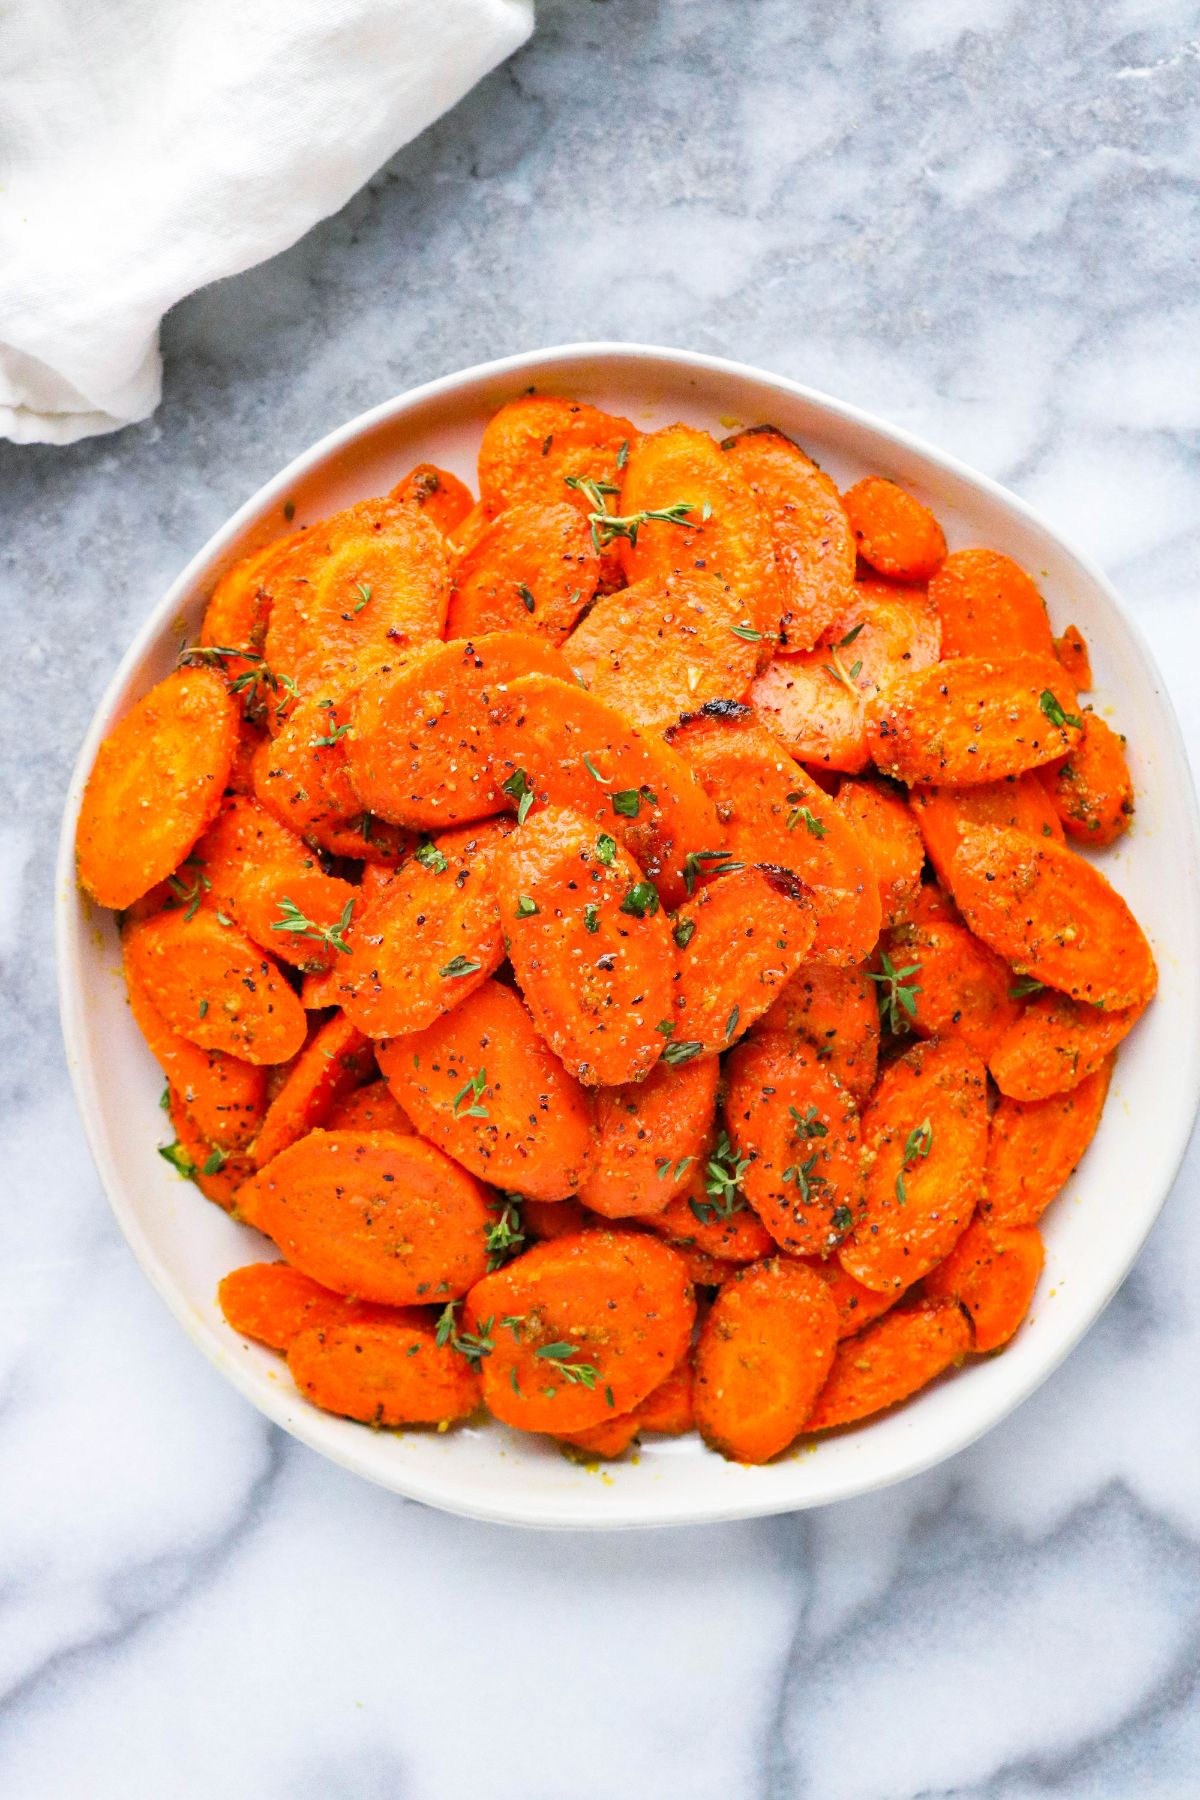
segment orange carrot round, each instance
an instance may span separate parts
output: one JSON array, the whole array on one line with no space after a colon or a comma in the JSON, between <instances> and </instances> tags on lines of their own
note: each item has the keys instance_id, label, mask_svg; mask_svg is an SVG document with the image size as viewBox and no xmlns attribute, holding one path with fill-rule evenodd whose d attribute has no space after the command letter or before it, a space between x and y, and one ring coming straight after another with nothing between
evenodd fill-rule
<instances>
[{"instance_id":1,"label":"orange carrot round","mask_svg":"<svg viewBox=\"0 0 1200 1800\"><path fill-rule=\"evenodd\" d=\"M532 500L504 507L456 560L446 630L450 637L459 639L507 630L542 634L553 644L561 643L595 593L600 574L600 560L587 523L566 497L553 501Z\"/></svg>"},{"instance_id":2,"label":"orange carrot round","mask_svg":"<svg viewBox=\"0 0 1200 1800\"><path fill-rule=\"evenodd\" d=\"M1044 600L1030 576L1009 557L993 550L974 548L950 553L930 581L929 597L942 623L942 656L1006 657L1022 651L1052 657L1054 646Z\"/></svg>"},{"instance_id":3,"label":"orange carrot round","mask_svg":"<svg viewBox=\"0 0 1200 1800\"><path fill-rule=\"evenodd\" d=\"M771 1256L776 1246L772 1237L737 1185L727 1185L737 1178L739 1159L724 1132L709 1141L685 1174L683 1189L659 1212L644 1217L640 1222L683 1254L693 1251L719 1265L704 1276L708 1283L720 1283L728 1272L728 1265L749 1263Z\"/></svg>"},{"instance_id":4,"label":"orange carrot round","mask_svg":"<svg viewBox=\"0 0 1200 1800\"><path fill-rule=\"evenodd\" d=\"M811 1044L823 1066L861 1105L875 1084L880 1034L876 987L861 967L846 968L809 964L794 975L751 1032L752 1038L778 1031Z\"/></svg>"},{"instance_id":5,"label":"orange carrot round","mask_svg":"<svg viewBox=\"0 0 1200 1800\"><path fill-rule=\"evenodd\" d=\"M125 973L128 997L133 1017L152 1054L204 1138L229 1152L244 1149L257 1133L266 1108L266 1072L263 1067L218 1051L202 1049L173 1029L153 1003L144 983L125 956ZM125 934L124 949L128 951L131 933Z\"/></svg>"},{"instance_id":6,"label":"orange carrot round","mask_svg":"<svg viewBox=\"0 0 1200 1800\"><path fill-rule=\"evenodd\" d=\"M380 1079L369 1081L335 1103L324 1122L325 1127L332 1131L379 1132L403 1135L413 1134L412 1124L392 1094L386 1082Z\"/></svg>"},{"instance_id":7,"label":"orange carrot round","mask_svg":"<svg viewBox=\"0 0 1200 1800\"><path fill-rule=\"evenodd\" d=\"M160 1146L160 1154L170 1161L180 1175L192 1180L204 1196L228 1212L234 1210L238 1188L253 1171L253 1163L245 1154L227 1151L204 1136L197 1126L181 1095L171 1088L168 1093L168 1116L175 1134L174 1145Z\"/></svg>"},{"instance_id":8,"label":"orange carrot round","mask_svg":"<svg viewBox=\"0 0 1200 1800\"><path fill-rule=\"evenodd\" d=\"M672 934L680 949L677 988L669 1018L675 1027L666 1054L715 1055L727 1049L766 1011L775 996L805 962L815 938L817 916L808 891L790 869L761 863L722 872L699 888L694 899L676 915Z\"/></svg>"},{"instance_id":9,"label":"orange carrot round","mask_svg":"<svg viewBox=\"0 0 1200 1800\"><path fill-rule=\"evenodd\" d=\"M256 1263L236 1269L222 1279L217 1289L218 1301L227 1322L238 1333L285 1354L292 1342L305 1331L337 1325L354 1316L357 1304L281 1261Z\"/></svg>"},{"instance_id":10,"label":"orange carrot round","mask_svg":"<svg viewBox=\"0 0 1200 1800\"><path fill-rule=\"evenodd\" d=\"M838 1347L830 1375L807 1420L805 1431L812 1432L853 1424L905 1400L962 1359L972 1347L971 1325L955 1300L909 1303L886 1314L859 1336L845 1340Z\"/></svg>"},{"instance_id":11,"label":"orange carrot round","mask_svg":"<svg viewBox=\"0 0 1200 1800\"><path fill-rule=\"evenodd\" d=\"M420 1310L398 1311L388 1320L352 1321L303 1332L288 1347L288 1368L299 1391L313 1404L326 1411L381 1427L444 1423L469 1416L479 1405L480 1383L474 1369L448 1345L438 1343L432 1319Z\"/></svg>"},{"instance_id":12,"label":"orange carrot round","mask_svg":"<svg viewBox=\"0 0 1200 1800\"><path fill-rule=\"evenodd\" d=\"M127 928L124 947L126 967L168 1026L203 1049L218 1051L258 1064L282 1062L300 1050L306 1034L306 1016L300 1002L271 958L235 927L222 925L216 914L202 909L189 919L186 912L165 912Z\"/></svg>"},{"instance_id":13,"label":"orange carrot round","mask_svg":"<svg viewBox=\"0 0 1200 1800\"><path fill-rule=\"evenodd\" d=\"M594 1150L591 1166L579 1187L579 1197L591 1210L613 1219L661 1212L685 1185L688 1170L701 1160L711 1131L717 1095L718 1065L714 1058L686 1062L675 1067L660 1062L643 1081L597 1089L594 1098Z\"/></svg>"},{"instance_id":14,"label":"orange carrot round","mask_svg":"<svg viewBox=\"0 0 1200 1800\"><path fill-rule=\"evenodd\" d=\"M1068 836L1098 848L1109 845L1128 829L1134 810L1133 785L1124 752L1124 739L1112 730L1096 713L1089 711L1083 714L1083 736L1059 769L1044 776L1052 802Z\"/></svg>"},{"instance_id":15,"label":"orange carrot round","mask_svg":"<svg viewBox=\"0 0 1200 1800\"><path fill-rule=\"evenodd\" d=\"M921 787L913 789L909 798L929 857L940 884L949 888L961 827L966 824L996 824L1022 830L1036 837L1063 842L1063 830L1038 772L1029 773L964 789Z\"/></svg>"},{"instance_id":16,"label":"orange carrot round","mask_svg":"<svg viewBox=\"0 0 1200 1800\"><path fill-rule=\"evenodd\" d=\"M1096 1132L1107 1094L1112 1071L1112 1057L1068 1092L1025 1103L1004 1096L991 1118L985 1178L984 1214L991 1222L1006 1226L1034 1225L1076 1168Z\"/></svg>"},{"instance_id":17,"label":"orange carrot round","mask_svg":"<svg viewBox=\"0 0 1200 1800\"><path fill-rule=\"evenodd\" d=\"M1081 727L1077 700L1065 674L1053 659L1021 654L1002 661L976 657L960 657L897 678L867 705L867 739L869 751L880 771L904 782L969 786L999 780L1054 761L1075 747Z\"/></svg>"},{"instance_id":18,"label":"orange carrot round","mask_svg":"<svg viewBox=\"0 0 1200 1800\"><path fill-rule=\"evenodd\" d=\"M980 1217L974 1220L945 1260L925 1278L924 1291L929 1300L954 1299L969 1313L974 1332L974 1348L981 1353L997 1350L1011 1339L1027 1313L1045 1260L1042 1242L1036 1226L1007 1227Z\"/></svg>"},{"instance_id":19,"label":"orange carrot round","mask_svg":"<svg viewBox=\"0 0 1200 1800\"><path fill-rule=\"evenodd\" d=\"M924 845L907 803L894 790L878 782L850 779L840 783L835 802L838 810L855 831L872 864L879 885L883 928L896 924L908 916L919 889L924 859Z\"/></svg>"},{"instance_id":20,"label":"orange carrot round","mask_svg":"<svg viewBox=\"0 0 1200 1800\"><path fill-rule=\"evenodd\" d=\"M424 462L415 466L391 491L388 498L416 509L444 535L448 536L460 526L472 510L474 502L470 489L454 474L431 463Z\"/></svg>"},{"instance_id":21,"label":"orange carrot round","mask_svg":"<svg viewBox=\"0 0 1200 1800\"><path fill-rule=\"evenodd\" d=\"M892 1024L926 1038L959 1039L985 1061L1020 1015L1020 989L1007 965L964 927L947 920L903 924L887 934L881 945L897 977L887 977L886 966L880 970L880 996ZM903 986L911 997L911 1016L897 991Z\"/></svg>"},{"instance_id":22,"label":"orange carrot round","mask_svg":"<svg viewBox=\"0 0 1200 1800\"><path fill-rule=\"evenodd\" d=\"M282 1087L272 1100L252 1149L255 1163L260 1168L317 1126L325 1125L336 1104L352 1092L374 1067L369 1041L340 1011L316 1030L294 1062Z\"/></svg>"},{"instance_id":23,"label":"orange carrot round","mask_svg":"<svg viewBox=\"0 0 1200 1800\"><path fill-rule=\"evenodd\" d=\"M946 555L946 541L940 526L930 510L899 484L881 476L871 475L858 482L843 495L843 502L861 557L882 575L901 581L925 581L933 574Z\"/></svg>"},{"instance_id":24,"label":"orange carrot round","mask_svg":"<svg viewBox=\"0 0 1200 1800\"><path fill-rule=\"evenodd\" d=\"M1002 1094L1020 1101L1034 1101L1067 1092L1098 1071L1140 1019L1148 1002L1115 1011L1075 1002L1064 995L1048 991L1027 1002L1020 1019L992 1050L988 1067Z\"/></svg>"},{"instance_id":25,"label":"orange carrot round","mask_svg":"<svg viewBox=\"0 0 1200 1800\"><path fill-rule=\"evenodd\" d=\"M482 501L496 508L529 499L570 499L582 513L590 508L583 490L568 485L568 478L618 486L623 465L639 434L629 420L577 401L553 396L525 395L501 408L485 426L478 456L478 474Z\"/></svg>"}]
</instances>

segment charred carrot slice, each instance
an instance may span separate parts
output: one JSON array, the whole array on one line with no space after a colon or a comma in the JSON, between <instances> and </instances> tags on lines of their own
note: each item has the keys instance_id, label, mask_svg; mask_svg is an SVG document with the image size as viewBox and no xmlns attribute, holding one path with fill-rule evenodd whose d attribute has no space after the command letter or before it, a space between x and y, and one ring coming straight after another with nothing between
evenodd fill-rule
<instances>
[{"instance_id":1,"label":"charred carrot slice","mask_svg":"<svg viewBox=\"0 0 1200 1800\"><path fill-rule=\"evenodd\" d=\"M981 1353L997 1350L1011 1339L1028 1312L1044 1262L1043 1244L1036 1226L1007 1227L979 1217L973 1221L944 1262L928 1275L923 1288L928 1299L955 1299L970 1316L974 1332L974 1348Z\"/></svg>"},{"instance_id":2,"label":"charred carrot slice","mask_svg":"<svg viewBox=\"0 0 1200 1800\"><path fill-rule=\"evenodd\" d=\"M303 1333L293 1340L288 1350L288 1368L301 1394L323 1410L381 1427L443 1423L468 1416L479 1405L480 1383L473 1367L448 1344L438 1342L435 1324L425 1313L414 1309L385 1320L353 1321Z\"/></svg>"},{"instance_id":3,"label":"charred carrot slice","mask_svg":"<svg viewBox=\"0 0 1200 1800\"><path fill-rule=\"evenodd\" d=\"M235 1270L223 1278L217 1289L218 1304L232 1330L285 1354L292 1342L305 1331L324 1329L338 1325L354 1315L357 1303L329 1289L284 1262L258 1262Z\"/></svg>"},{"instance_id":4,"label":"charred carrot slice","mask_svg":"<svg viewBox=\"0 0 1200 1800\"><path fill-rule=\"evenodd\" d=\"M411 1135L414 1129L384 1080L371 1080L336 1103L324 1121L325 1127L331 1131L384 1132L401 1135Z\"/></svg>"},{"instance_id":5,"label":"charred carrot slice","mask_svg":"<svg viewBox=\"0 0 1200 1800\"><path fill-rule=\"evenodd\" d=\"M170 875L185 858L218 809L230 773L238 731L237 709L220 674L210 667L180 668L146 694L106 737L97 754L82 798L76 833L78 879L89 894L104 907L124 909Z\"/></svg>"},{"instance_id":6,"label":"charred carrot slice","mask_svg":"<svg viewBox=\"0 0 1200 1800\"><path fill-rule=\"evenodd\" d=\"M985 1061L1020 1016L1019 985L1005 963L962 926L945 920L901 925L888 934L885 947L894 976L884 964L879 982L880 996L893 1029L913 1030L918 1036L960 1040ZM911 995L911 1012L897 991L903 985Z\"/></svg>"},{"instance_id":7,"label":"charred carrot slice","mask_svg":"<svg viewBox=\"0 0 1200 1800\"><path fill-rule=\"evenodd\" d=\"M726 1133L721 1131L690 1166L682 1189L661 1212L643 1217L642 1223L682 1253L694 1251L723 1265L704 1279L718 1283L723 1280L730 1264L746 1264L773 1254L776 1243L740 1190L747 1159L739 1158Z\"/></svg>"},{"instance_id":8,"label":"charred carrot slice","mask_svg":"<svg viewBox=\"0 0 1200 1800\"><path fill-rule=\"evenodd\" d=\"M219 1051L258 1064L282 1062L300 1050L307 1032L304 1009L272 959L234 926L223 926L215 914L202 910L189 918L185 912L166 912L129 927L125 937L125 967L170 1028L205 1050Z\"/></svg>"},{"instance_id":9,"label":"charred carrot slice","mask_svg":"<svg viewBox=\"0 0 1200 1800\"><path fill-rule=\"evenodd\" d=\"M492 980L421 1032L379 1046L379 1064L399 1104L422 1135L440 1146L474 1174L500 1187L545 1200L560 1201L577 1190L589 1162L591 1122L586 1095L542 1042L524 1005L511 989Z\"/></svg>"},{"instance_id":10,"label":"charred carrot slice","mask_svg":"<svg viewBox=\"0 0 1200 1800\"><path fill-rule=\"evenodd\" d=\"M846 780L839 787L834 804L858 836L873 867L879 885L883 927L891 926L905 919L911 911L919 889L925 853L921 836L907 804L895 791L876 781Z\"/></svg>"},{"instance_id":11,"label":"charred carrot slice","mask_svg":"<svg viewBox=\"0 0 1200 1800\"><path fill-rule=\"evenodd\" d=\"M290 1068L287 1079L272 1101L253 1146L254 1163L260 1168L317 1126L326 1124L335 1105L349 1094L364 1080L374 1065L370 1041L342 1014L337 1013L316 1031Z\"/></svg>"},{"instance_id":12,"label":"charred carrot slice","mask_svg":"<svg viewBox=\"0 0 1200 1800\"><path fill-rule=\"evenodd\" d=\"M862 1216L864 1202L862 1140L858 1111L851 1096L839 1087L808 1046L782 1036L764 1036L739 1047L729 1061L725 1116L734 1148L746 1162L741 1183L745 1196L781 1248L796 1256L825 1255L842 1241Z\"/></svg>"},{"instance_id":13,"label":"charred carrot slice","mask_svg":"<svg viewBox=\"0 0 1200 1800\"><path fill-rule=\"evenodd\" d=\"M974 548L951 553L930 580L929 597L940 618L942 629L942 654L946 657L974 656L1003 658L1021 652L1053 657L1054 646L1044 600L1030 576L1008 556L990 549Z\"/></svg>"},{"instance_id":14,"label":"charred carrot slice","mask_svg":"<svg viewBox=\"0 0 1200 1800\"><path fill-rule=\"evenodd\" d=\"M1003 661L963 656L897 679L867 706L867 746L880 771L906 782L969 786L1017 775L1069 753L1082 730L1075 695L1057 662L1043 657L1019 656Z\"/></svg>"},{"instance_id":15,"label":"charred carrot slice","mask_svg":"<svg viewBox=\"0 0 1200 1800\"><path fill-rule=\"evenodd\" d=\"M665 1055L677 1057L720 1055L769 1008L775 996L804 963L815 938L817 916L808 891L789 869L762 863L731 870L699 888L693 900L677 914L672 933L680 949L677 989L669 1019L675 1026Z\"/></svg>"},{"instance_id":16,"label":"charred carrot slice","mask_svg":"<svg viewBox=\"0 0 1200 1800\"><path fill-rule=\"evenodd\" d=\"M1151 948L1128 906L1100 872L1070 849L1003 827L969 826L962 828L953 866L953 891L971 929L1023 976L1035 978L1079 1000L1114 1010L1144 1004L1154 992L1157 976Z\"/></svg>"},{"instance_id":17,"label":"charred carrot slice","mask_svg":"<svg viewBox=\"0 0 1200 1800\"><path fill-rule=\"evenodd\" d=\"M1054 639L1055 653L1077 691L1084 692L1091 689L1093 682L1088 646L1077 626L1069 625L1063 635Z\"/></svg>"},{"instance_id":18,"label":"charred carrot slice","mask_svg":"<svg viewBox=\"0 0 1200 1800\"><path fill-rule=\"evenodd\" d=\"M485 427L477 460L482 501L496 508L527 499L570 499L583 512L590 504L580 489L568 486L568 479L591 481L613 488L619 486L624 463L639 434L629 420L576 401L552 396L527 395L501 408Z\"/></svg>"},{"instance_id":19,"label":"charred carrot slice","mask_svg":"<svg viewBox=\"0 0 1200 1800\"><path fill-rule=\"evenodd\" d=\"M803 1428L834 1361L838 1327L837 1313L826 1284L805 1265L787 1258L775 1258L737 1272L723 1284L701 1328L695 1352L694 1408L697 1428L707 1443L731 1460L751 1464L765 1463L788 1447Z\"/></svg>"},{"instance_id":20,"label":"charred carrot slice","mask_svg":"<svg viewBox=\"0 0 1200 1800\"><path fill-rule=\"evenodd\" d=\"M486 1272L488 1212L483 1186L438 1149L413 1136L316 1130L285 1150L240 1189L237 1208L247 1221L273 1239L289 1263L335 1291L387 1305L434 1304L460 1296Z\"/></svg>"},{"instance_id":21,"label":"charred carrot slice","mask_svg":"<svg viewBox=\"0 0 1200 1800\"><path fill-rule=\"evenodd\" d=\"M899 484L882 476L867 476L843 494L843 502L861 557L881 574L895 580L913 582L928 580L946 556L946 541L940 526L930 510Z\"/></svg>"},{"instance_id":22,"label":"charred carrot slice","mask_svg":"<svg viewBox=\"0 0 1200 1800\"><path fill-rule=\"evenodd\" d=\"M454 639L507 630L542 634L553 644L561 643L595 593L600 575L600 561L586 520L565 498L554 501L533 500L508 506L495 517L456 560L446 630Z\"/></svg>"},{"instance_id":23,"label":"charred carrot slice","mask_svg":"<svg viewBox=\"0 0 1200 1800\"><path fill-rule=\"evenodd\" d=\"M677 1365L688 1348L695 1308L684 1264L671 1248L644 1234L600 1229L543 1243L474 1285L462 1314L467 1332L489 1337L493 1346L481 1364L485 1402L495 1417L522 1429L555 1434L586 1429L636 1408Z\"/></svg>"},{"instance_id":24,"label":"charred carrot slice","mask_svg":"<svg viewBox=\"0 0 1200 1800\"><path fill-rule=\"evenodd\" d=\"M1069 1091L1102 1068L1106 1060L1142 1017L1146 1003L1115 1012L1076 1002L1057 992L1038 993L1026 1006L1021 1018L994 1048L988 1067L1002 1094L1020 1101L1036 1101Z\"/></svg>"},{"instance_id":25,"label":"charred carrot slice","mask_svg":"<svg viewBox=\"0 0 1200 1800\"><path fill-rule=\"evenodd\" d=\"M189 1113L181 1096L173 1088L168 1095L168 1115L175 1134L175 1143L160 1147L160 1154L173 1165L180 1175L193 1181L205 1196L227 1212L234 1208L238 1187L253 1171L253 1162L243 1154L228 1152L204 1136Z\"/></svg>"},{"instance_id":26,"label":"charred carrot slice","mask_svg":"<svg viewBox=\"0 0 1200 1800\"><path fill-rule=\"evenodd\" d=\"M945 1257L966 1228L981 1193L987 1142L986 1072L980 1059L962 1043L929 1041L910 1050L887 1067L862 1118L862 1141L867 1152L866 1207L837 1253L844 1268L865 1285L882 1292L906 1289Z\"/></svg>"},{"instance_id":27,"label":"charred carrot slice","mask_svg":"<svg viewBox=\"0 0 1200 1800\"><path fill-rule=\"evenodd\" d=\"M985 1178L984 1216L1000 1226L1034 1225L1078 1165L1097 1130L1113 1070L1111 1056L1098 1070L1067 1092L1027 1103L1003 1097L991 1118Z\"/></svg>"},{"instance_id":28,"label":"charred carrot slice","mask_svg":"<svg viewBox=\"0 0 1200 1800\"><path fill-rule=\"evenodd\" d=\"M661 1212L683 1187L689 1170L703 1157L711 1132L716 1102L718 1070L716 1059L701 1059L674 1066L659 1062L644 1080L594 1091L594 1149L590 1168L579 1187L579 1196L592 1211L613 1219Z\"/></svg>"},{"instance_id":29,"label":"charred carrot slice","mask_svg":"<svg viewBox=\"0 0 1200 1800\"><path fill-rule=\"evenodd\" d=\"M415 508L444 535L448 536L458 528L470 513L475 503L469 488L453 473L430 463L420 463L403 478L390 493L389 499Z\"/></svg>"},{"instance_id":30,"label":"charred carrot slice","mask_svg":"<svg viewBox=\"0 0 1200 1800\"><path fill-rule=\"evenodd\" d=\"M1034 772L960 790L933 787L915 788L909 798L929 857L940 883L947 888L951 882L954 855L957 849L960 829L964 824L997 824L1024 831L1033 836L1063 842L1062 828L1039 775Z\"/></svg>"},{"instance_id":31,"label":"charred carrot slice","mask_svg":"<svg viewBox=\"0 0 1200 1800\"><path fill-rule=\"evenodd\" d=\"M1052 803L1068 836L1097 847L1108 846L1128 828L1134 811L1133 786L1124 751L1125 740L1092 711L1084 712L1082 737L1058 771L1044 775Z\"/></svg>"},{"instance_id":32,"label":"charred carrot slice","mask_svg":"<svg viewBox=\"0 0 1200 1800\"><path fill-rule=\"evenodd\" d=\"M553 645L527 632L495 631L473 639L425 645L395 667L377 670L365 680L352 700L345 750L347 774L361 809L408 827L437 829L483 818L503 810L507 801L493 772L492 709L503 700L511 680L534 671L570 681L570 668Z\"/></svg>"},{"instance_id":33,"label":"charred carrot slice","mask_svg":"<svg viewBox=\"0 0 1200 1800\"><path fill-rule=\"evenodd\" d=\"M145 985L126 957L125 972L128 997L133 1018L174 1093L178 1095L203 1138L229 1152L244 1149L256 1134L266 1110L266 1075L263 1067L218 1051L203 1049L172 1029L150 997Z\"/></svg>"},{"instance_id":34,"label":"charred carrot slice","mask_svg":"<svg viewBox=\"0 0 1200 1800\"><path fill-rule=\"evenodd\" d=\"M394 864L411 846L411 836L401 828L366 814L350 783L343 739L351 718L346 702L332 702L327 706L315 701L295 705L276 736L261 743L252 761L254 792L261 805L296 834L334 854Z\"/></svg>"},{"instance_id":35,"label":"charred carrot slice","mask_svg":"<svg viewBox=\"0 0 1200 1800\"><path fill-rule=\"evenodd\" d=\"M796 653L810 648L850 598L854 579L856 554L854 537L835 484L797 445L773 427L761 426L726 439L721 446L757 500L770 525L781 597L780 650Z\"/></svg>"},{"instance_id":36,"label":"charred carrot slice","mask_svg":"<svg viewBox=\"0 0 1200 1800\"><path fill-rule=\"evenodd\" d=\"M568 809L549 807L528 817L495 853L493 874L507 950L519 985L539 1031L570 1072L587 1087L614 1086L644 1078L662 1054L670 1061L688 1059L678 1050L669 1052L675 1009L676 948L655 887L612 837Z\"/></svg>"},{"instance_id":37,"label":"charred carrot slice","mask_svg":"<svg viewBox=\"0 0 1200 1800\"><path fill-rule=\"evenodd\" d=\"M942 1300L901 1306L868 1327L861 1335L840 1343L830 1375L808 1418L805 1429L810 1433L855 1423L906 1400L961 1360L972 1347L971 1327L956 1300Z\"/></svg>"},{"instance_id":38,"label":"charred carrot slice","mask_svg":"<svg viewBox=\"0 0 1200 1800\"><path fill-rule=\"evenodd\" d=\"M839 1341L855 1336L876 1319L891 1309L899 1297L896 1293L884 1293L868 1288L851 1276L834 1257L804 1259L826 1285L837 1311Z\"/></svg>"},{"instance_id":39,"label":"charred carrot slice","mask_svg":"<svg viewBox=\"0 0 1200 1800\"><path fill-rule=\"evenodd\" d=\"M861 1105L875 1084L880 1032L876 987L862 968L838 968L811 964L795 974L752 1031L752 1037L779 1032L811 1044L821 1064Z\"/></svg>"}]
</instances>

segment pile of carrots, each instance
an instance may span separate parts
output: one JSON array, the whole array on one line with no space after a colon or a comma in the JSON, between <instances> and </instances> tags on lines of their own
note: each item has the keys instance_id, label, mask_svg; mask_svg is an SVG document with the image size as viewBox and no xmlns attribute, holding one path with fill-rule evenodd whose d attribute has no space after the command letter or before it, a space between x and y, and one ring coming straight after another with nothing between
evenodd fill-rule
<instances>
[{"instance_id":1,"label":"pile of carrots","mask_svg":"<svg viewBox=\"0 0 1200 1800\"><path fill-rule=\"evenodd\" d=\"M78 818L78 878L96 902L120 912L130 1007L166 1077L174 1166L283 1254L230 1273L219 1300L233 1329L285 1355L298 1390L317 1406L375 1426L445 1425L479 1410L589 1456L617 1456L642 1434L692 1430L729 1459L763 1463L806 1434L857 1423L1011 1338L1028 1310L1044 1259L1038 1223L1096 1131L1118 1046L1154 995L1156 966L1139 924L1084 849L1108 846L1128 827L1134 801L1121 738L1078 697L1091 686L1086 643L1074 627L1055 638L1035 582L1002 553L948 547L927 506L892 480L870 475L844 492L782 432L762 426L722 441L683 424L650 433L586 404L529 393L499 410L482 435L478 501L454 474L422 464L391 491L270 543L229 570L210 598L199 638L102 744Z\"/></svg>"}]
</instances>

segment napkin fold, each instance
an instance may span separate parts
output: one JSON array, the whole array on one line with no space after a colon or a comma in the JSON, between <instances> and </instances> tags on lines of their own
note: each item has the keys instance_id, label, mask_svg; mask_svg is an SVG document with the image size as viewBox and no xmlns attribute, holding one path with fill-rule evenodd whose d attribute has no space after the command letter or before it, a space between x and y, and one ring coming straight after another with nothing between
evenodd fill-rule
<instances>
[{"instance_id":1,"label":"napkin fold","mask_svg":"<svg viewBox=\"0 0 1200 1800\"><path fill-rule=\"evenodd\" d=\"M0 435L22 442L66 443L146 418L162 395L158 329L164 313L184 295L278 253L343 204L397 149L425 128L524 41L533 28L533 0L5 0L0 38Z\"/></svg>"}]
</instances>

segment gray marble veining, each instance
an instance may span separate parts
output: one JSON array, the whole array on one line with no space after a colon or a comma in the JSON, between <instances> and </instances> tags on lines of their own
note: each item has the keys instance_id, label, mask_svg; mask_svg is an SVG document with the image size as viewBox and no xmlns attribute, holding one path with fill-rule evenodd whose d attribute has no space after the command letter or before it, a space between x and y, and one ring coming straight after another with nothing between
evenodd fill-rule
<instances>
[{"instance_id":1,"label":"gray marble veining","mask_svg":"<svg viewBox=\"0 0 1200 1800\"><path fill-rule=\"evenodd\" d=\"M538 1538L444 1518L368 1488L277 1434L199 1361L137 1272L108 1215L73 1113L55 1022L50 935L52 845L66 774L95 699L151 601L215 526L278 465L345 416L424 377L539 342L611 336L693 345L771 366L905 423L1019 489L1107 565L1151 636L1195 753L1199 751L1198 556L1200 41L1187 0L897 0L827 9L784 0L543 0L536 40L291 253L183 304L168 322L166 402L151 423L67 450L0 448L0 639L9 695L0 820L4 1185L0 1230L0 1792L12 1800L223 1799L458 1800L919 1800L1193 1800L1200 1792L1200 1227L1195 1153L1132 1277L1088 1340L1033 1400L970 1452L890 1493L804 1517L646 1536Z\"/></svg>"}]
</instances>

